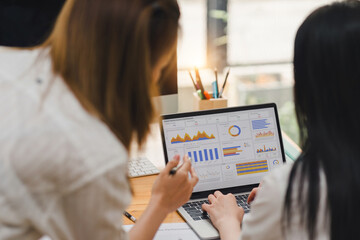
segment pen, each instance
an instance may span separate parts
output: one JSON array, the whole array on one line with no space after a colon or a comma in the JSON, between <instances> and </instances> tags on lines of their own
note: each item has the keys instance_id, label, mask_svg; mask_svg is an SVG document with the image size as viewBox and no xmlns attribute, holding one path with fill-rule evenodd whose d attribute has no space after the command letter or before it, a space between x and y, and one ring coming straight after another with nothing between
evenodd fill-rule
<instances>
[{"instance_id":1,"label":"pen","mask_svg":"<svg viewBox=\"0 0 360 240\"><path fill-rule=\"evenodd\" d=\"M230 68L229 68L226 75L222 88L219 94L219 98L223 97L222 96L222 94L224 90L228 77L229 76Z\"/></svg>"},{"instance_id":2,"label":"pen","mask_svg":"<svg viewBox=\"0 0 360 240\"><path fill-rule=\"evenodd\" d=\"M195 82L190 71L188 71L189 74L193 83L195 90L198 90L198 87Z\"/></svg>"},{"instance_id":3,"label":"pen","mask_svg":"<svg viewBox=\"0 0 360 240\"><path fill-rule=\"evenodd\" d=\"M215 80L214 82L212 82L213 96L216 100L218 97L218 90L217 85Z\"/></svg>"},{"instance_id":4,"label":"pen","mask_svg":"<svg viewBox=\"0 0 360 240\"><path fill-rule=\"evenodd\" d=\"M136 218L126 211L123 212L125 216L133 222L135 223L136 222Z\"/></svg>"},{"instance_id":5,"label":"pen","mask_svg":"<svg viewBox=\"0 0 360 240\"><path fill-rule=\"evenodd\" d=\"M174 175L176 173L177 169L177 167L176 167L172 169L171 169L169 174L172 175Z\"/></svg>"},{"instance_id":6,"label":"pen","mask_svg":"<svg viewBox=\"0 0 360 240\"><path fill-rule=\"evenodd\" d=\"M179 167L179 166L172 168L169 173L170 175L174 175ZM189 159L192 165L192 158L189 157Z\"/></svg>"},{"instance_id":7,"label":"pen","mask_svg":"<svg viewBox=\"0 0 360 240\"><path fill-rule=\"evenodd\" d=\"M217 92L215 96L214 94L214 98L218 98L219 97L218 93L219 94L218 78L217 68L215 68L214 73L215 71L215 76L216 86ZM215 95L215 92L214 93Z\"/></svg>"}]
</instances>

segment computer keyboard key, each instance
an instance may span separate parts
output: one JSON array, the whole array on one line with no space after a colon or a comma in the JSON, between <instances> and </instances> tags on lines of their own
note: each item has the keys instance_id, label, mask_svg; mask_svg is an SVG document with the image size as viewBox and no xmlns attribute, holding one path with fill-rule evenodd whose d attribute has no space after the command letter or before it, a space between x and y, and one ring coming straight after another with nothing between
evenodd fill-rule
<instances>
[{"instance_id":1,"label":"computer keyboard key","mask_svg":"<svg viewBox=\"0 0 360 240\"><path fill-rule=\"evenodd\" d=\"M129 173L128 172L129 177L138 177L152 175L157 174L160 172L156 167L150 160L145 157L136 157L138 158L133 158L130 160L128 165Z\"/></svg>"}]
</instances>

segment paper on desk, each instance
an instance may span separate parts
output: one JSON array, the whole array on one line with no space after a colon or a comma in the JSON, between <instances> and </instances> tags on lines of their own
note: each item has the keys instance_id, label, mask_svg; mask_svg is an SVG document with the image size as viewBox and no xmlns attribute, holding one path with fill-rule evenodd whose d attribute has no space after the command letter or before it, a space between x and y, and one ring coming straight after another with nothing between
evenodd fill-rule
<instances>
[{"instance_id":1,"label":"paper on desk","mask_svg":"<svg viewBox=\"0 0 360 240\"><path fill-rule=\"evenodd\" d=\"M200 240L198 237L189 226L185 223L164 223L163 225L162 223L156 234L154 238L154 240ZM125 231L129 231L133 225L123 225L123 227Z\"/></svg>"},{"instance_id":2,"label":"paper on desk","mask_svg":"<svg viewBox=\"0 0 360 240\"><path fill-rule=\"evenodd\" d=\"M161 224L161 225L156 234L154 238L154 240L200 240L198 237L189 226L185 223L164 223L166 224ZM123 227L125 231L129 231L132 227L134 225L123 225ZM39 239L40 240L51 240L49 237L45 236Z\"/></svg>"}]
</instances>

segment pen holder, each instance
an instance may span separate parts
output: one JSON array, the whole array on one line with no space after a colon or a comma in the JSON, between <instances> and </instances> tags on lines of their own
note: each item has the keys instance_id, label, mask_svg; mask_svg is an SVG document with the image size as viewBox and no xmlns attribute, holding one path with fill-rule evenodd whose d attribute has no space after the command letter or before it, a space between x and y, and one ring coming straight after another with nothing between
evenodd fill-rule
<instances>
[{"instance_id":1,"label":"pen holder","mask_svg":"<svg viewBox=\"0 0 360 240\"><path fill-rule=\"evenodd\" d=\"M223 96L222 98L216 98L218 99L213 98L209 99L210 100L204 99L205 100L200 99L197 93L195 91L193 94L194 103L193 107L195 111L202 110L206 110L219 108L223 108L227 107L228 101L228 99ZM209 92L209 95L212 96L212 92Z\"/></svg>"}]
</instances>

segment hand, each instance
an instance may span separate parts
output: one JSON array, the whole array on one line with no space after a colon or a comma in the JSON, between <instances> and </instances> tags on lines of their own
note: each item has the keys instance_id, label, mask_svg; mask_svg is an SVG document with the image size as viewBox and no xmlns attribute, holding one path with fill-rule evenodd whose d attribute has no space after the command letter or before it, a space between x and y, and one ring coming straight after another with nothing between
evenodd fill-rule
<instances>
[{"instance_id":1,"label":"hand","mask_svg":"<svg viewBox=\"0 0 360 240\"><path fill-rule=\"evenodd\" d=\"M169 162L163 171L159 175L155 181L152 191L152 195L148 206L129 233L130 239L153 239L158 228L165 218L167 214L175 210L188 201L191 195L193 188L199 180L194 170L191 166L191 162L187 156L183 158L183 164L178 169L174 175L170 175L170 170L178 165L180 160L180 156L176 155L173 160ZM189 179L189 172L191 177Z\"/></svg>"},{"instance_id":2,"label":"hand","mask_svg":"<svg viewBox=\"0 0 360 240\"><path fill-rule=\"evenodd\" d=\"M244 212L243 208L238 207L235 197L231 194L223 195L220 191L216 191L214 194L210 194L208 197L210 204L203 204L202 209L208 213L213 224L220 232L221 239L238 239L240 235L240 230L241 232L240 226L243 218Z\"/></svg>"},{"instance_id":3,"label":"hand","mask_svg":"<svg viewBox=\"0 0 360 240\"><path fill-rule=\"evenodd\" d=\"M193 187L198 183L198 178L192 165L187 155L183 159L183 164L177 169L176 174L170 175L170 170L178 165L180 160L180 156L176 155L173 160L168 163L163 171L159 175L155 181L152 191L152 196L150 202L152 204L158 204L167 214L175 210L187 202L189 199L193 190ZM189 179L189 172L191 177Z\"/></svg>"},{"instance_id":4,"label":"hand","mask_svg":"<svg viewBox=\"0 0 360 240\"><path fill-rule=\"evenodd\" d=\"M247 203L249 204L255 199L257 192L259 188L260 187L255 187L257 188L253 188L249 195L248 200L247 198Z\"/></svg>"}]
</instances>

